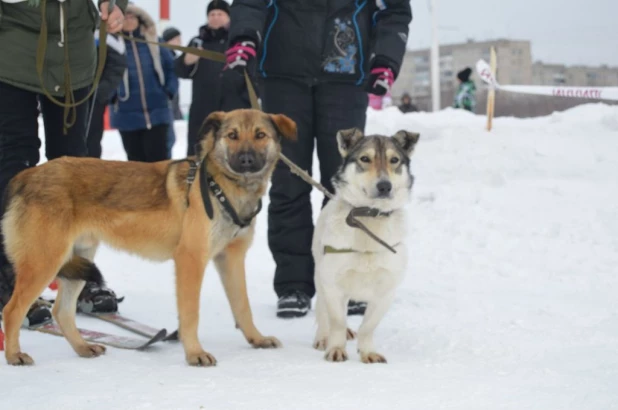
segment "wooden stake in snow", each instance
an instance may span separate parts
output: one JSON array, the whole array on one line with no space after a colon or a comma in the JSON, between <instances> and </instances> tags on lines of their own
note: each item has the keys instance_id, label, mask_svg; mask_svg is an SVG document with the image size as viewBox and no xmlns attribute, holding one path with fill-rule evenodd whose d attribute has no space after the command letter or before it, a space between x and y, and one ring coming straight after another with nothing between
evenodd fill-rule
<instances>
[{"instance_id":1,"label":"wooden stake in snow","mask_svg":"<svg viewBox=\"0 0 618 410\"><path fill-rule=\"evenodd\" d=\"M487 131L491 131L492 127L492 123L494 114L495 100L495 83L490 81L487 102ZM495 49L494 47L491 47L490 54L490 70L492 78L496 78L496 71L497 59Z\"/></svg>"}]
</instances>

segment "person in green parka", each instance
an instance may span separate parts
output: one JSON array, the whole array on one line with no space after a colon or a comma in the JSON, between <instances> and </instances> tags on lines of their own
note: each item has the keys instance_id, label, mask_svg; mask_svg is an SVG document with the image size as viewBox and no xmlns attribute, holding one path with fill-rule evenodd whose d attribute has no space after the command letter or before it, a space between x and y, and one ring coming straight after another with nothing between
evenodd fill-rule
<instances>
[{"instance_id":1,"label":"person in green parka","mask_svg":"<svg viewBox=\"0 0 618 410\"><path fill-rule=\"evenodd\" d=\"M465 69L457 73L457 78L459 79L460 83L459 87L456 93L454 100L454 108L462 108L469 111L474 112L476 104L475 94L476 90L475 83L469 78L472 72L471 68L467 67Z\"/></svg>"},{"instance_id":2,"label":"person in green parka","mask_svg":"<svg viewBox=\"0 0 618 410\"><path fill-rule=\"evenodd\" d=\"M128 0L117 0L113 10L108 10L109 0L98 0L98 9L92 0L0 0L0 198L4 198L4 194L11 179L22 170L36 166L40 161L39 113L43 118L46 158L50 160L63 156L87 156L86 129L97 60L94 32L100 22L105 25L109 33L120 32ZM99 288L87 284L80 298L95 310L113 310L117 308L115 295L107 288ZM4 252L4 240L0 235L0 313L8 301L13 291L15 277L13 269ZM51 319L51 314L45 306L37 302L29 310L24 325L32 326L44 323ZM4 214L5 201L1 200L0 216ZM68 103L74 107L62 107Z\"/></svg>"}]
</instances>

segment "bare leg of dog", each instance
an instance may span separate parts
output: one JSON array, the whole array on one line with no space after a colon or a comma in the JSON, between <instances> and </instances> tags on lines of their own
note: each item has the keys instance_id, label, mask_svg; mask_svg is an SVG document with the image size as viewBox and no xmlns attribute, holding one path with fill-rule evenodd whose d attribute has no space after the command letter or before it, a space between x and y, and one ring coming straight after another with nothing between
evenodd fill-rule
<instances>
[{"instance_id":1,"label":"bare leg of dog","mask_svg":"<svg viewBox=\"0 0 618 410\"><path fill-rule=\"evenodd\" d=\"M328 338L325 358L329 361L338 362L347 360L348 356L345 348L347 339L346 316L347 310L344 302L347 300L340 290L332 289L323 289L322 296L328 312L329 322L329 334Z\"/></svg>"},{"instance_id":2,"label":"bare leg of dog","mask_svg":"<svg viewBox=\"0 0 618 410\"><path fill-rule=\"evenodd\" d=\"M182 244L174 255L176 270L176 281L177 301L179 316L179 335L184 347L187 362L191 365L196 366L212 366L216 365L216 359L212 355L205 351L198 340L199 306L202 283L206 265L206 256L202 253L187 248Z\"/></svg>"},{"instance_id":3,"label":"bare leg of dog","mask_svg":"<svg viewBox=\"0 0 618 410\"><path fill-rule=\"evenodd\" d=\"M253 347L260 348L272 348L281 347L281 343L277 338L270 336L264 337L255 326L252 315L247 293L245 263L246 252L250 242L244 237L233 242L219 255L215 259L215 264L223 284L236 323L243 333L246 339Z\"/></svg>"},{"instance_id":4,"label":"bare leg of dog","mask_svg":"<svg viewBox=\"0 0 618 410\"><path fill-rule=\"evenodd\" d=\"M94 258L99 245L99 241L93 236L84 236L79 238L74 245L74 254L82 257L94 263Z\"/></svg>"},{"instance_id":5,"label":"bare leg of dog","mask_svg":"<svg viewBox=\"0 0 618 410\"><path fill-rule=\"evenodd\" d=\"M62 331L65 337L78 355L82 357L97 357L106 352L105 346L97 344L88 344L79 333L75 321L76 304L79 295L85 284L85 281L79 280L68 280L64 278L58 278L58 285L59 285L57 297L52 310L52 314Z\"/></svg>"},{"instance_id":6,"label":"bare leg of dog","mask_svg":"<svg viewBox=\"0 0 618 410\"><path fill-rule=\"evenodd\" d=\"M394 291L382 297L376 298L368 303L366 311L358 333L358 351L361 357L362 363L386 363L385 357L375 351L373 340L373 335L376 328L390 307L394 299Z\"/></svg>"},{"instance_id":7,"label":"bare leg of dog","mask_svg":"<svg viewBox=\"0 0 618 410\"><path fill-rule=\"evenodd\" d=\"M321 285L316 282L316 303L315 308L317 327L313 345L314 348L322 351L326 349L329 331L329 322L328 311L323 298Z\"/></svg>"},{"instance_id":8,"label":"bare leg of dog","mask_svg":"<svg viewBox=\"0 0 618 410\"><path fill-rule=\"evenodd\" d=\"M323 302L319 292L319 290L316 294L316 306L315 304L316 314L317 330L314 338L313 347L318 350L325 351L328 341L329 325L329 321L328 312L324 302Z\"/></svg>"},{"instance_id":9,"label":"bare leg of dog","mask_svg":"<svg viewBox=\"0 0 618 410\"><path fill-rule=\"evenodd\" d=\"M16 279L14 291L10 300L3 310L3 328L6 336L5 345L5 355L7 362L12 365L30 365L35 364L33 360L28 354L21 352L19 341L20 328L29 309L32 304L50 283L58 271L61 264L61 259L54 263L48 263L44 260L34 261L21 261L15 264Z\"/></svg>"}]
</instances>

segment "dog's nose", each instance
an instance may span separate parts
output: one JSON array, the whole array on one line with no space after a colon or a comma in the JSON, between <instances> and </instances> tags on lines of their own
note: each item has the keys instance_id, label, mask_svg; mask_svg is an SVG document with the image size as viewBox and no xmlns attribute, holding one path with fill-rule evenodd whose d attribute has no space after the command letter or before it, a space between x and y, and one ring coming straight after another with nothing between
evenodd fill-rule
<instances>
[{"instance_id":1,"label":"dog's nose","mask_svg":"<svg viewBox=\"0 0 618 410\"><path fill-rule=\"evenodd\" d=\"M390 181L381 181L377 183L377 189L380 196L384 196L389 195L392 189L392 185Z\"/></svg>"},{"instance_id":2,"label":"dog's nose","mask_svg":"<svg viewBox=\"0 0 618 410\"><path fill-rule=\"evenodd\" d=\"M239 160L241 167L246 168L251 168L255 163L255 155L251 153L241 153L239 156Z\"/></svg>"}]
</instances>

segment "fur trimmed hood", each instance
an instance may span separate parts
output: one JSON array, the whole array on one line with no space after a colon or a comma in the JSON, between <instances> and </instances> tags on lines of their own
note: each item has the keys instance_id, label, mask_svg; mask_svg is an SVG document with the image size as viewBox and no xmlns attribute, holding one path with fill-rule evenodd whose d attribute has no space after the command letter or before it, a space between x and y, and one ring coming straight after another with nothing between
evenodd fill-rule
<instances>
[{"instance_id":1,"label":"fur trimmed hood","mask_svg":"<svg viewBox=\"0 0 618 410\"><path fill-rule=\"evenodd\" d=\"M149 42L159 42L157 31L157 27L155 22L149 14L143 9L130 2L126 9L125 14L133 14L139 19L139 34L143 36ZM154 63L155 70L159 78L161 84L165 84L165 79L161 63L160 52L160 46L153 44L148 44L149 49Z\"/></svg>"}]
</instances>

